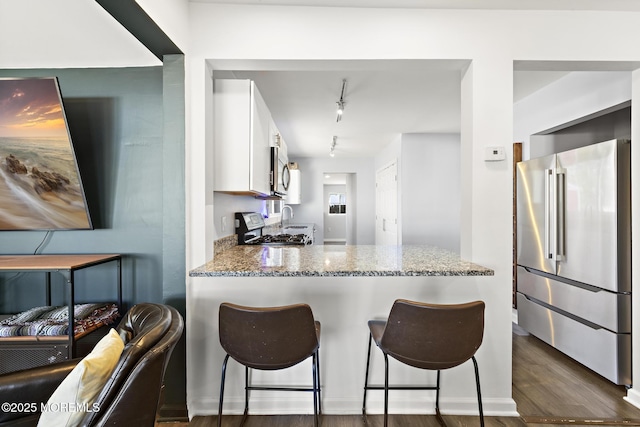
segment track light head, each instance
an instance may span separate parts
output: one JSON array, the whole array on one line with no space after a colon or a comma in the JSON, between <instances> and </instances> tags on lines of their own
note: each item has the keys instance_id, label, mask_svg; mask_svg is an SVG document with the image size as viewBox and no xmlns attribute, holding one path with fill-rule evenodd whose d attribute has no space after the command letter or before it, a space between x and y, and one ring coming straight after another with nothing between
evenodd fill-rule
<instances>
[{"instance_id":1,"label":"track light head","mask_svg":"<svg viewBox=\"0 0 640 427\"><path fill-rule=\"evenodd\" d=\"M335 155L335 148L337 141L337 136L333 136L332 142L330 147L330 151L329 153L330 157L334 157Z\"/></svg>"},{"instance_id":2,"label":"track light head","mask_svg":"<svg viewBox=\"0 0 640 427\"><path fill-rule=\"evenodd\" d=\"M341 121L344 110L344 103L345 105L344 99L346 84L346 79L343 79L341 93L339 100L336 102L337 106L337 115L336 122L337 122Z\"/></svg>"}]
</instances>

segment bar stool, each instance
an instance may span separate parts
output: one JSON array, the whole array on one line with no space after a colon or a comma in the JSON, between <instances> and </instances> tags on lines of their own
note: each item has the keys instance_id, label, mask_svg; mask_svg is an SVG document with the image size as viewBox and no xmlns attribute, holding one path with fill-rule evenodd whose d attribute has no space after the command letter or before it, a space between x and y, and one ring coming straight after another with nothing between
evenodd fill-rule
<instances>
[{"instance_id":1,"label":"bar stool","mask_svg":"<svg viewBox=\"0 0 640 427\"><path fill-rule=\"evenodd\" d=\"M368 325L370 330L362 412L366 420L366 404L367 390L384 390L384 426L387 427L388 411L388 390L436 390L436 416L441 425L446 425L440 413L439 403L440 371L457 366L472 358L474 366L480 419L480 424L484 427L484 423L478 366L474 355L482 342L484 327L484 313L485 305L483 301L477 301L461 304L431 304L399 299L394 302L387 321L381 320L369 320ZM436 386L389 386L389 378L388 356L408 365L418 368L437 371ZM372 340L383 352L385 363L385 386L373 386L368 384L368 380Z\"/></svg>"},{"instance_id":2,"label":"bar stool","mask_svg":"<svg viewBox=\"0 0 640 427\"><path fill-rule=\"evenodd\" d=\"M227 363L230 356L239 363L245 366L245 406L241 426L245 422L248 412L250 390L307 391L312 391L314 400L314 426L318 427L318 416L321 412L319 357L319 343L321 327L320 323L314 320L311 308L306 304L299 304L277 307L248 307L222 302L219 313L219 340L226 353L222 366L222 371L218 418L218 427L221 425L226 369ZM296 365L312 356L313 387L309 388L272 386L268 387L251 385L249 379L249 369L272 370L284 369Z\"/></svg>"}]
</instances>

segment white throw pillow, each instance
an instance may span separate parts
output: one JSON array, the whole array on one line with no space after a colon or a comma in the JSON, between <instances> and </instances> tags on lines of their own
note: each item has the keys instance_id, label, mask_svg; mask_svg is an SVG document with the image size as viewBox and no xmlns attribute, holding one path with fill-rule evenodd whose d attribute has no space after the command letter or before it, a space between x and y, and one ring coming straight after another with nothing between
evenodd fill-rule
<instances>
[{"instance_id":1,"label":"white throw pillow","mask_svg":"<svg viewBox=\"0 0 640 427\"><path fill-rule=\"evenodd\" d=\"M77 426L87 412L93 412L101 410L92 406L119 360L124 344L118 333L112 328L107 335L101 339L87 356L83 358L61 383L50 398L38 421L38 427L57 426Z\"/></svg>"}]
</instances>

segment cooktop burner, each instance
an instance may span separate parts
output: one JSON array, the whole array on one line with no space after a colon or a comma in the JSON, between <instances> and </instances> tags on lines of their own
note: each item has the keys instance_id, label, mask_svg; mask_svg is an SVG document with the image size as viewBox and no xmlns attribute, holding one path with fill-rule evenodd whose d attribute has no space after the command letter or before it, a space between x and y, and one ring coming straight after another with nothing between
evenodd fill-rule
<instances>
[{"instance_id":1,"label":"cooktop burner","mask_svg":"<svg viewBox=\"0 0 640 427\"><path fill-rule=\"evenodd\" d=\"M285 233L279 234L263 234L263 230L265 223L261 213L253 212L236 212L235 217L235 227L239 245L311 245L313 242L313 236L305 233L295 234L289 234ZM287 226L290 228L309 228L306 226Z\"/></svg>"},{"instance_id":2,"label":"cooktop burner","mask_svg":"<svg viewBox=\"0 0 640 427\"><path fill-rule=\"evenodd\" d=\"M275 235L265 235L259 236L246 242L248 244L259 245L307 245L312 243L308 235L304 234L279 234Z\"/></svg>"}]
</instances>

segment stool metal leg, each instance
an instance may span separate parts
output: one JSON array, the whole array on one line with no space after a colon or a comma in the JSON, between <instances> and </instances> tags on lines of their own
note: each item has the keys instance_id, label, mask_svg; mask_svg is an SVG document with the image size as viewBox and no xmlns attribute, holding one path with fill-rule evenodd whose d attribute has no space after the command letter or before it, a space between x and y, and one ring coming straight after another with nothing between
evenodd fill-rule
<instances>
[{"instance_id":1,"label":"stool metal leg","mask_svg":"<svg viewBox=\"0 0 640 427\"><path fill-rule=\"evenodd\" d=\"M225 379L227 363L230 356L227 354L224 359L222 367L221 384L220 390L219 405L217 424L218 427L221 427L222 419L223 400L224 394Z\"/></svg>"},{"instance_id":2,"label":"stool metal leg","mask_svg":"<svg viewBox=\"0 0 640 427\"><path fill-rule=\"evenodd\" d=\"M250 372L248 367L246 365L245 367L245 405L243 413L243 418L241 419L240 426L241 427L244 425L248 416L249 404L249 399L250 385L249 376Z\"/></svg>"},{"instance_id":3,"label":"stool metal leg","mask_svg":"<svg viewBox=\"0 0 640 427\"><path fill-rule=\"evenodd\" d=\"M436 391L436 417L438 421L441 426L446 427L446 424L440 412L439 404L440 384L440 379L441 371L437 370Z\"/></svg>"},{"instance_id":4,"label":"stool metal leg","mask_svg":"<svg viewBox=\"0 0 640 427\"><path fill-rule=\"evenodd\" d=\"M484 420L482 403L481 394L479 374L479 371L477 362L475 356L472 356L472 360L474 365L475 374L477 390L477 394L479 410L480 422L481 426L484 427Z\"/></svg>"},{"instance_id":5,"label":"stool metal leg","mask_svg":"<svg viewBox=\"0 0 640 427\"><path fill-rule=\"evenodd\" d=\"M321 391L320 370L320 354L319 347L316 353L316 367L318 391L318 412L321 416L322 411L321 402L322 402L321 395Z\"/></svg>"},{"instance_id":6,"label":"stool metal leg","mask_svg":"<svg viewBox=\"0 0 640 427\"><path fill-rule=\"evenodd\" d=\"M313 394L314 408L314 427L318 427L318 418L319 396L318 397L319 389L318 381L317 360L317 353L313 353L312 357L313 391L312 389Z\"/></svg>"},{"instance_id":7,"label":"stool metal leg","mask_svg":"<svg viewBox=\"0 0 640 427\"><path fill-rule=\"evenodd\" d=\"M366 420L366 400L368 385L368 380L370 361L371 350L373 338L371 334L369 334L368 347L367 359L365 377L364 393L362 411L363 417L365 417L365 422Z\"/></svg>"},{"instance_id":8,"label":"stool metal leg","mask_svg":"<svg viewBox=\"0 0 640 427\"><path fill-rule=\"evenodd\" d=\"M386 353L387 352L383 352L385 363L385 373L384 396L384 427L387 427L388 421L388 405L389 383L389 368L388 357Z\"/></svg>"}]
</instances>

